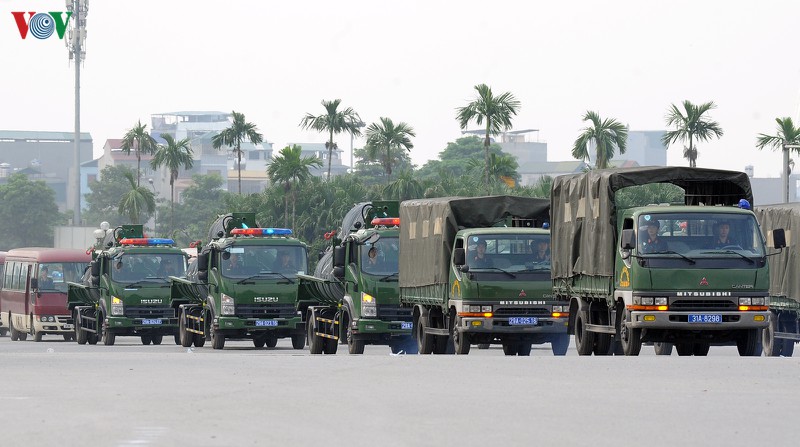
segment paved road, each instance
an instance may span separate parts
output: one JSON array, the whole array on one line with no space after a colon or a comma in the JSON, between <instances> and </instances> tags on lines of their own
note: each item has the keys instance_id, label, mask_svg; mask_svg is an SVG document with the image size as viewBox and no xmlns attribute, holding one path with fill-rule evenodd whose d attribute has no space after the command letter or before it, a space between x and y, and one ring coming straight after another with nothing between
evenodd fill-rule
<instances>
[{"instance_id":1,"label":"paved road","mask_svg":"<svg viewBox=\"0 0 800 447\"><path fill-rule=\"evenodd\" d=\"M800 358L739 358L734 347L712 347L709 357L656 357L647 346L640 357L580 357L571 349L566 357L553 357L547 347L535 348L531 357L505 357L500 349L472 350L469 356L391 356L387 347L368 347L365 355L311 356L307 350L296 351L284 340L276 348L255 350L249 342L229 342L223 352L204 347L191 350L170 344L143 347L136 338L120 337L114 347L84 345L56 340L16 342L0 337L0 427L4 445L79 445L113 446L150 445L347 445L351 446L464 445L583 445L602 446L796 445L800 396Z\"/></svg>"}]
</instances>

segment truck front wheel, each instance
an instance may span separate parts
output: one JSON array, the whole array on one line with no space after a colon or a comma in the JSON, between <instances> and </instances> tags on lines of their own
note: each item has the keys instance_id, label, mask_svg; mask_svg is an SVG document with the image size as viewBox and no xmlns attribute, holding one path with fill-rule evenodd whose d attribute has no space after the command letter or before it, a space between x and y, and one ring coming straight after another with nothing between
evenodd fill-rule
<instances>
[{"instance_id":1,"label":"truck front wheel","mask_svg":"<svg viewBox=\"0 0 800 447\"><path fill-rule=\"evenodd\" d=\"M434 336L425 333L424 329L428 324L428 311L423 308L414 323L414 331L417 342L419 354L430 354L433 352L434 344Z\"/></svg>"},{"instance_id":2,"label":"truck front wheel","mask_svg":"<svg viewBox=\"0 0 800 447\"><path fill-rule=\"evenodd\" d=\"M673 348L673 344L668 342L655 342L653 343L655 354L658 355L664 355L668 356L671 355Z\"/></svg>"},{"instance_id":3,"label":"truck front wheel","mask_svg":"<svg viewBox=\"0 0 800 447\"><path fill-rule=\"evenodd\" d=\"M574 334L576 349L579 355L591 355L594 348L595 336L594 332L589 332L586 327L586 319L587 313L580 310L576 316L575 323Z\"/></svg>"},{"instance_id":4,"label":"truck front wheel","mask_svg":"<svg viewBox=\"0 0 800 447\"><path fill-rule=\"evenodd\" d=\"M628 326L628 322L630 321L630 315L629 311L623 309L621 312L622 316L620 327L620 337L623 351L626 356L638 356L640 352L642 344L641 337L641 328L633 328Z\"/></svg>"},{"instance_id":5,"label":"truck front wheel","mask_svg":"<svg viewBox=\"0 0 800 447\"><path fill-rule=\"evenodd\" d=\"M187 331L186 320L186 315L182 312L179 321L179 337L181 346L186 348L191 347L195 334L191 333Z\"/></svg>"},{"instance_id":6,"label":"truck front wheel","mask_svg":"<svg viewBox=\"0 0 800 447\"><path fill-rule=\"evenodd\" d=\"M755 356L757 351L758 346L759 330L757 329L742 330L737 340L737 348L740 356Z\"/></svg>"},{"instance_id":7,"label":"truck front wheel","mask_svg":"<svg viewBox=\"0 0 800 447\"><path fill-rule=\"evenodd\" d=\"M315 321L315 317L313 312L309 312L307 320L307 330L309 349L311 354L322 354L323 349L324 345L324 340L320 337L316 335Z\"/></svg>"},{"instance_id":8,"label":"truck front wheel","mask_svg":"<svg viewBox=\"0 0 800 447\"><path fill-rule=\"evenodd\" d=\"M555 336L551 342L551 347L553 355L558 356L563 356L567 353L570 340L569 334L560 334Z\"/></svg>"},{"instance_id":9,"label":"truck front wheel","mask_svg":"<svg viewBox=\"0 0 800 447\"><path fill-rule=\"evenodd\" d=\"M304 349L305 345L306 338L306 334L295 334L291 336L292 343L292 347L297 350L300 350Z\"/></svg>"},{"instance_id":10,"label":"truck front wheel","mask_svg":"<svg viewBox=\"0 0 800 447\"><path fill-rule=\"evenodd\" d=\"M451 309L450 328L450 333L453 341L455 354L462 355L468 355L471 347L471 342L469 334L457 331L460 322L459 318L456 314L455 309Z\"/></svg>"},{"instance_id":11,"label":"truck front wheel","mask_svg":"<svg viewBox=\"0 0 800 447\"><path fill-rule=\"evenodd\" d=\"M212 348L220 350L224 348L225 342L225 335L221 331L212 329L211 334Z\"/></svg>"},{"instance_id":12,"label":"truck front wheel","mask_svg":"<svg viewBox=\"0 0 800 447\"><path fill-rule=\"evenodd\" d=\"M76 311L73 319L74 323L75 338L78 344L83 345L87 344L87 332L82 329L82 323L79 312Z\"/></svg>"}]
</instances>

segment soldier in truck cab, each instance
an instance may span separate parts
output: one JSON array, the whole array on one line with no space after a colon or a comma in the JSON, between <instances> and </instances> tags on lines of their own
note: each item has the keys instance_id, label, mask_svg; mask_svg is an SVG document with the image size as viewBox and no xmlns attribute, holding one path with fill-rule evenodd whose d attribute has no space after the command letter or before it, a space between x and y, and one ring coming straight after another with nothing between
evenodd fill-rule
<instances>
[{"instance_id":1,"label":"soldier in truck cab","mask_svg":"<svg viewBox=\"0 0 800 447\"><path fill-rule=\"evenodd\" d=\"M663 252L668 250L667 244L659 236L660 222L654 219L649 221L646 225L646 233L641 244L641 252L646 254L651 253Z\"/></svg>"},{"instance_id":2,"label":"soldier in truck cab","mask_svg":"<svg viewBox=\"0 0 800 447\"><path fill-rule=\"evenodd\" d=\"M731 238L729 234L730 232L730 223L726 221L722 221L716 224L716 236L714 240L714 248L718 249L723 248L729 246L736 246L740 244Z\"/></svg>"},{"instance_id":3,"label":"soldier in truck cab","mask_svg":"<svg viewBox=\"0 0 800 447\"><path fill-rule=\"evenodd\" d=\"M486 252L487 244L485 240L482 239L477 242L475 249L475 255L470 261L470 266L474 268L487 268L492 266L490 260L486 256Z\"/></svg>"}]
</instances>

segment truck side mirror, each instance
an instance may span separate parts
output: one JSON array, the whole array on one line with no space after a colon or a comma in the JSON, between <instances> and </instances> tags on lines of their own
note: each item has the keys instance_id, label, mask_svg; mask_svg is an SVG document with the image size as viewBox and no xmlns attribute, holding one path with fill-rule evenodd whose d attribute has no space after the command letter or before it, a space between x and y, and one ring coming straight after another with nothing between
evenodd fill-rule
<instances>
[{"instance_id":1,"label":"truck side mirror","mask_svg":"<svg viewBox=\"0 0 800 447\"><path fill-rule=\"evenodd\" d=\"M346 256L345 246L338 246L334 247L333 258L333 267L343 267L346 263ZM342 275L343 277L343 270Z\"/></svg>"},{"instance_id":2,"label":"truck side mirror","mask_svg":"<svg viewBox=\"0 0 800 447\"><path fill-rule=\"evenodd\" d=\"M343 279L345 275L345 273L344 266L337 266L333 268L333 276L338 279Z\"/></svg>"},{"instance_id":3,"label":"truck side mirror","mask_svg":"<svg viewBox=\"0 0 800 447\"><path fill-rule=\"evenodd\" d=\"M786 243L785 232L783 228L779 228L772 231L772 235L773 243L774 248L784 248L787 246Z\"/></svg>"},{"instance_id":4,"label":"truck side mirror","mask_svg":"<svg viewBox=\"0 0 800 447\"><path fill-rule=\"evenodd\" d=\"M633 229L622 229L621 246L622 250L632 250L635 246L635 240L634 233Z\"/></svg>"},{"instance_id":5,"label":"truck side mirror","mask_svg":"<svg viewBox=\"0 0 800 447\"><path fill-rule=\"evenodd\" d=\"M209 256L207 252L202 254L198 255L197 259L197 263L198 271L206 271L207 273L208 267L208 258Z\"/></svg>"},{"instance_id":6,"label":"truck side mirror","mask_svg":"<svg viewBox=\"0 0 800 447\"><path fill-rule=\"evenodd\" d=\"M454 256L453 261L455 265L460 266L465 264L466 256L465 250L462 246L461 248L456 248L454 252Z\"/></svg>"},{"instance_id":7,"label":"truck side mirror","mask_svg":"<svg viewBox=\"0 0 800 447\"><path fill-rule=\"evenodd\" d=\"M100 259L96 259L98 260L91 261L91 276L94 277L99 277L101 273L101 270Z\"/></svg>"}]
</instances>

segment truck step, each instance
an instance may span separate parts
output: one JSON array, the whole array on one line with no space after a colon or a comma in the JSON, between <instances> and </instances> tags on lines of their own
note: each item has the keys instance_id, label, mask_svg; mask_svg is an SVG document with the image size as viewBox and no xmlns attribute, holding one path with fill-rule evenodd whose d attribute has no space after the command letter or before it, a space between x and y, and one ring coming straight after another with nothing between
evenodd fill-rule
<instances>
[{"instance_id":1,"label":"truck step","mask_svg":"<svg viewBox=\"0 0 800 447\"><path fill-rule=\"evenodd\" d=\"M196 330L194 329L186 328L186 330L187 332L196 334L200 335L204 335L203 331Z\"/></svg>"},{"instance_id":2,"label":"truck step","mask_svg":"<svg viewBox=\"0 0 800 447\"><path fill-rule=\"evenodd\" d=\"M318 336L325 338L337 340L339 340L339 337L334 335L324 334L326 333L315 332L315 335Z\"/></svg>"},{"instance_id":3,"label":"truck step","mask_svg":"<svg viewBox=\"0 0 800 447\"><path fill-rule=\"evenodd\" d=\"M774 334L774 338L785 339L791 340L800 341L800 334L795 333L779 332L775 332Z\"/></svg>"},{"instance_id":4,"label":"truck step","mask_svg":"<svg viewBox=\"0 0 800 447\"><path fill-rule=\"evenodd\" d=\"M201 316L186 315L186 319L189 320L191 320L199 322L203 322L204 320L205 319Z\"/></svg>"},{"instance_id":5,"label":"truck step","mask_svg":"<svg viewBox=\"0 0 800 447\"><path fill-rule=\"evenodd\" d=\"M442 336L449 336L450 334L449 330L447 329L433 328L429 327L425 327L423 331L427 334Z\"/></svg>"},{"instance_id":6,"label":"truck step","mask_svg":"<svg viewBox=\"0 0 800 447\"><path fill-rule=\"evenodd\" d=\"M616 330L614 327L602 325L586 324L586 329L591 332L600 333L612 334L616 334Z\"/></svg>"},{"instance_id":7,"label":"truck step","mask_svg":"<svg viewBox=\"0 0 800 447\"><path fill-rule=\"evenodd\" d=\"M336 320L328 319L320 317L316 317L316 321L323 322L325 323L338 325L340 321Z\"/></svg>"}]
</instances>

